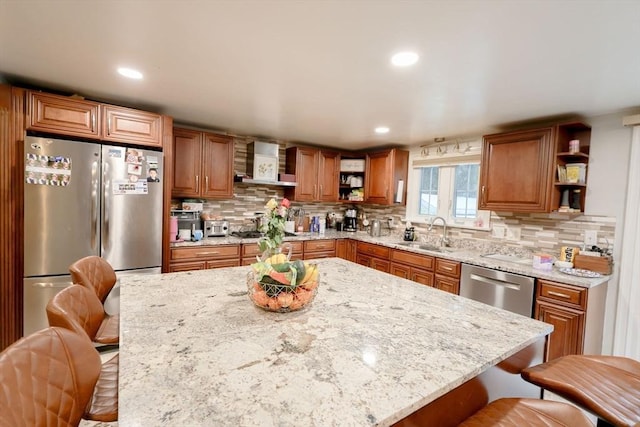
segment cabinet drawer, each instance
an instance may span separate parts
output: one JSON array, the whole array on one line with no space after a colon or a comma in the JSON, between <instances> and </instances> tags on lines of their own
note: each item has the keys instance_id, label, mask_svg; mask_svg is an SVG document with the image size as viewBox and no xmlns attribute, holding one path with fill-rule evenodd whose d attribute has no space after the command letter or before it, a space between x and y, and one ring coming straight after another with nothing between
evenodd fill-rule
<instances>
[{"instance_id":1,"label":"cabinet drawer","mask_svg":"<svg viewBox=\"0 0 640 427\"><path fill-rule=\"evenodd\" d=\"M194 262L189 262L171 263L169 268L169 272L178 272L198 270L202 270L206 268L206 261L196 261Z\"/></svg>"},{"instance_id":2,"label":"cabinet drawer","mask_svg":"<svg viewBox=\"0 0 640 427\"><path fill-rule=\"evenodd\" d=\"M240 257L240 245L218 245L216 246L184 247L171 249L171 260L200 259L229 258Z\"/></svg>"},{"instance_id":3,"label":"cabinet drawer","mask_svg":"<svg viewBox=\"0 0 640 427\"><path fill-rule=\"evenodd\" d=\"M452 277L459 278L461 270L461 263L456 261L446 260L448 259L435 258L435 273L446 275Z\"/></svg>"},{"instance_id":4,"label":"cabinet drawer","mask_svg":"<svg viewBox=\"0 0 640 427\"><path fill-rule=\"evenodd\" d=\"M391 253L391 260L397 262L407 264L413 266L419 267L422 269L432 271L434 266L434 257L423 255L401 250L393 250Z\"/></svg>"},{"instance_id":5,"label":"cabinet drawer","mask_svg":"<svg viewBox=\"0 0 640 427\"><path fill-rule=\"evenodd\" d=\"M390 252L390 248L385 247L373 244L362 242L357 242L357 252L360 253L373 256L384 259L389 259Z\"/></svg>"},{"instance_id":6,"label":"cabinet drawer","mask_svg":"<svg viewBox=\"0 0 640 427\"><path fill-rule=\"evenodd\" d=\"M304 252L315 252L324 251L322 252L331 251L335 251L335 239L325 239L323 240L314 240L304 241Z\"/></svg>"},{"instance_id":7,"label":"cabinet drawer","mask_svg":"<svg viewBox=\"0 0 640 427\"><path fill-rule=\"evenodd\" d=\"M211 269L227 267L236 267L241 265L240 260L238 259L222 259L220 260L207 261L206 263L206 267L207 269Z\"/></svg>"},{"instance_id":8,"label":"cabinet drawer","mask_svg":"<svg viewBox=\"0 0 640 427\"><path fill-rule=\"evenodd\" d=\"M435 274L435 282L434 287L441 290L454 294L459 295L459 280L449 277L439 275Z\"/></svg>"},{"instance_id":9,"label":"cabinet drawer","mask_svg":"<svg viewBox=\"0 0 640 427\"><path fill-rule=\"evenodd\" d=\"M242 247L242 256L245 257L251 256L255 257L255 255L260 255L261 253L257 244L258 243L252 243L248 244L243 244Z\"/></svg>"},{"instance_id":10,"label":"cabinet drawer","mask_svg":"<svg viewBox=\"0 0 640 427\"><path fill-rule=\"evenodd\" d=\"M538 282L538 298L545 300L552 301L559 304L580 309L586 309L587 290L583 288L562 284L540 280Z\"/></svg>"},{"instance_id":11,"label":"cabinet drawer","mask_svg":"<svg viewBox=\"0 0 640 427\"><path fill-rule=\"evenodd\" d=\"M310 259L315 259L326 258L335 257L335 251L322 251L320 252L308 252L310 253L305 252L304 257L305 260ZM292 255L292 259L294 258Z\"/></svg>"}]
</instances>

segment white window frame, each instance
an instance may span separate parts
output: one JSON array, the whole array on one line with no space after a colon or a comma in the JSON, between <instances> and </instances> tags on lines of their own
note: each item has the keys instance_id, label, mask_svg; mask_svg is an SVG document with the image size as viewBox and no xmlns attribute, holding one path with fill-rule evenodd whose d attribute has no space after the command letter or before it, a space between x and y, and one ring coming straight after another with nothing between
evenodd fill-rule
<instances>
[{"instance_id":1,"label":"white window frame","mask_svg":"<svg viewBox=\"0 0 640 427\"><path fill-rule=\"evenodd\" d=\"M409 172L407 188L406 220L416 224L428 224L436 216L444 217L449 227L453 227L478 230L490 230L490 211L478 210L476 218L453 218L453 202L455 171L455 166L463 164L480 164L479 143L470 152L461 154L453 153L447 156L439 156L425 159L424 150L411 150L410 163L412 167ZM439 167L438 190L438 210L436 215L419 215L421 171L422 167Z\"/></svg>"}]
</instances>

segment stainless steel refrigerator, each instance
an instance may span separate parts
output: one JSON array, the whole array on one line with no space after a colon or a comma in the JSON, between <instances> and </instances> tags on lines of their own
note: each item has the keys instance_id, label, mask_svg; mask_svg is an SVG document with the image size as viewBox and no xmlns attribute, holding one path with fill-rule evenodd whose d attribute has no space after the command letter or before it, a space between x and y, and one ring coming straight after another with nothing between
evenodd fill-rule
<instances>
[{"instance_id":1,"label":"stainless steel refrigerator","mask_svg":"<svg viewBox=\"0 0 640 427\"><path fill-rule=\"evenodd\" d=\"M78 141L26 136L24 148L24 218L25 222L24 243L24 336L48 326L45 307L52 296L71 283L68 268L74 261L89 255L101 256L113 266L118 276L134 273L160 272L162 260L162 180L163 162L162 152L122 146L114 146ZM117 311L117 297L104 304L107 311Z\"/></svg>"}]
</instances>

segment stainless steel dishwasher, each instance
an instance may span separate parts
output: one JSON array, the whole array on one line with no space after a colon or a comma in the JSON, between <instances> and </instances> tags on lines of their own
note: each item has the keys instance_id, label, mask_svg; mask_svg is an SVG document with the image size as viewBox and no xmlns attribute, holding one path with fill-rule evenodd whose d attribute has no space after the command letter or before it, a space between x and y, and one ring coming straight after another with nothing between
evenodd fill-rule
<instances>
[{"instance_id":1,"label":"stainless steel dishwasher","mask_svg":"<svg viewBox=\"0 0 640 427\"><path fill-rule=\"evenodd\" d=\"M460 296L472 299L499 308L529 317L533 315L534 290L535 278L466 264L462 264L460 290Z\"/></svg>"}]
</instances>

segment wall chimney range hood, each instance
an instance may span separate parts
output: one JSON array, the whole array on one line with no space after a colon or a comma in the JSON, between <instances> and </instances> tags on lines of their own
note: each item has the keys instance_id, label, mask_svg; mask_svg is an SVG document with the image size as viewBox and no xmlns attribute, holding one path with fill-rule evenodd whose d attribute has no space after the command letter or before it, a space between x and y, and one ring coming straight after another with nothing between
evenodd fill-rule
<instances>
[{"instance_id":1,"label":"wall chimney range hood","mask_svg":"<svg viewBox=\"0 0 640 427\"><path fill-rule=\"evenodd\" d=\"M236 177L234 181L238 182L267 185L284 186L296 186L296 182L278 181L279 173L279 145L276 143L271 143L259 141L255 141L247 144L247 154L246 177Z\"/></svg>"}]
</instances>

